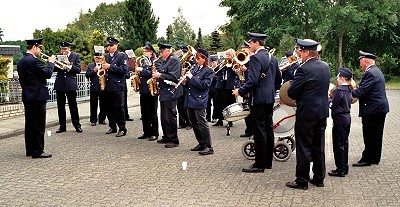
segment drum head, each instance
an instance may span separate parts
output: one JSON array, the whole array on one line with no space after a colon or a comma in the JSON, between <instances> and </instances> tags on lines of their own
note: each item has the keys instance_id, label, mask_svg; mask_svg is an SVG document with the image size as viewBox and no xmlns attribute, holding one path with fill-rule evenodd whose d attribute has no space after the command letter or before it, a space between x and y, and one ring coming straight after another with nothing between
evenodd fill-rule
<instances>
[{"instance_id":1,"label":"drum head","mask_svg":"<svg viewBox=\"0 0 400 207\"><path fill-rule=\"evenodd\" d=\"M277 107L273 114L273 120L274 126L278 124L278 125L274 130L275 137L284 137L292 135L294 133L295 117L295 109L296 108L285 105L282 104L278 106Z\"/></svg>"},{"instance_id":2,"label":"drum head","mask_svg":"<svg viewBox=\"0 0 400 207\"><path fill-rule=\"evenodd\" d=\"M288 81L284 83L281 87L279 91L279 95L281 102L289 106L293 107L297 104L295 104L295 100L294 100L289 97L287 92L289 87L290 87L292 81Z\"/></svg>"},{"instance_id":3,"label":"drum head","mask_svg":"<svg viewBox=\"0 0 400 207\"><path fill-rule=\"evenodd\" d=\"M222 112L223 116L226 121L231 122L237 121L243 119L250 114L249 108L247 103L235 103L226 107Z\"/></svg>"}]
</instances>

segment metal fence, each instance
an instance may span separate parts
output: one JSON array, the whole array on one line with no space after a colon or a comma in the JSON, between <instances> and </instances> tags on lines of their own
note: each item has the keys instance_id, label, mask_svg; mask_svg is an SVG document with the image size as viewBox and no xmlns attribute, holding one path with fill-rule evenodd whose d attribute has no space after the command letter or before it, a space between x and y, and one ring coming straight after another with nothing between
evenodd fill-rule
<instances>
[{"instance_id":1,"label":"metal fence","mask_svg":"<svg viewBox=\"0 0 400 207\"><path fill-rule=\"evenodd\" d=\"M4 81L0 81L0 105L22 103L22 89L20 85L17 77L12 79ZM85 72L81 72L80 74L77 74L78 89L77 92L77 101L89 100L90 94L90 82L85 76ZM49 92L50 98L47 105L49 107L56 105L56 92L54 89L54 85L57 73L53 73L52 77L47 80L47 85Z\"/></svg>"}]
</instances>

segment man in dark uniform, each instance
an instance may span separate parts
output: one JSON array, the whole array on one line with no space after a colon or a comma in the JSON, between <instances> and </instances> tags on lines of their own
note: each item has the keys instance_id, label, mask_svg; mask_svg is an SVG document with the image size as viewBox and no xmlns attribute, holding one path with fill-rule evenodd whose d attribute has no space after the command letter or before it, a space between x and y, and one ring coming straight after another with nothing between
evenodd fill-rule
<instances>
[{"instance_id":1,"label":"man in dark uniform","mask_svg":"<svg viewBox=\"0 0 400 207\"><path fill-rule=\"evenodd\" d=\"M293 81L288 90L288 96L296 101L296 118L295 127L296 149L296 180L292 182L287 182L286 186L292 188L296 188L305 190L308 189L308 182L319 187L324 187L323 181L325 177L325 138L326 120L329 115L328 98L327 94L330 82L330 70L328 64L322 61L318 57L317 47L319 43L313 40L307 40L297 39L297 44L299 47L299 51L303 64L298 68ZM313 171L314 175L311 181L309 175L311 159L313 162Z\"/></svg>"},{"instance_id":2,"label":"man in dark uniform","mask_svg":"<svg viewBox=\"0 0 400 207\"><path fill-rule=\"evenodd\" d=\"M106 134L117 133L117 124L119 129L119 130L115 137L125 136L127 132L126 125L125 127L126 122L124 108L124 91L126 87L126 81L125 76L128 72L129 68L127 64L128 59L127 55L118 51L118 45L119 41L113 37L107 37L107 49L109 52L105 57L106 63L101 66L106 70L106 87L105 85L106 98L107 116L109 120L109 125L110 129Z\"/></svg>"},{"instance_id":3,"label":"man in dark uniform","mask_svg":"<svg viewBox=\"0 0 400 207\"><path fill-rule=\"evenodd\" d=\"M158 44L160 51L160 55L163 61L162 65L159 71L158 71L151 76L159 79L159 86L161 118L161 124L163 132L163 136L162 139L156 142L164 144L166 148L171 148L179 146L179 141L177 131L177 110L176 110L178 98L182 96L183 93L182 86L179 86L175 91L175 87L173 83L178 83L178 81L181 76L181 65L179 60L173 57L171 53L171 45L167 44Z\"/></svg>"},{"instance_id":4,"label":"man in dark uniform","mask_svg":"<svg viewBox=\"0 0 400 207\"><path fill-rule=\"evenodd\" d=\"M242 172L255 173L264 172L264 169L272 169L273 148L274 144L273 121L272 117L273 113L273 107L275 100L275 78L278 65L276 58L268 53L268 51L264 48L265 44L266 34L253 33L247 32L250 39L250 52L255 53L250 58L248 70L248 80L238 89L233 90L233 94L242 96L243 97L252 92L252 98L249 104L251 105L252 109L250 112L252 115L254 123L254 142L256 154L255 155L255 163L248 168L243 168Z\"/></svg>"},{"instance_id":5,"label":"man in dark uniform","mask_svg":"<svg viewBox=\"0 0 400 207\"><path fill-rule=\"evenodd\" d=\"M44 136L46 120L46 103L49 97L49 92L46 84L46 80L51 78L54 68L55 56L49 57L47 66L37 58L40 54L42 46L41 41L42 43L43 38L26 40L27 46L27 51L17 65L17 69L19 77L19 81L22 88L22 99L25 109L25 140L26 156L32 156L32 158L48 158L53 155L44 152Z\"/></svg>"},{"instance_id":6,"label":"man in dark uniform","mask_svg":"<svg viewBox=\"0 0 400 207\"><path fill-rule=\"evenodd\" d=\"M375 64L376 56L370 53L359 51L359 59L361 68L364 72L359 87L352 92L352 96L359 99L359 115L362 119L362 124L364 143L365 147L361 158L358 162L353 164L354 167L370 166L372 164L379 164L381 157L383 134L384 126L386 115L389 111L389 106L385 89L385 79L383 74L379 68Z\"/></svg>"},{"instance_id":7,"label":"man in dark uniform","mask_svg":"<svg viewBox=\"0 0 400 207\"><path fill-rule=\"evenodd\" d=\"M103 56L103 54L99 53L95 53L94 56L95 63L88 64L88 68L85 74L86 78L90 79L90 121L92 126L95 126L98 120L99 124L104 124L104 121L106 117L106 114L105 109L106 111L105 102L105 92L100 90L99 77L97 73L101 68L101 63ZM97 118L97 111L99 105L100 107L99 113Z\"/></svg>"},{"instance_id":8,"label":"man in dark uniform","mask_svg":"<svg viewBox=\"0 0 400 207\"><path fill-rule=\"evenodd\" d=\"M79 74L81 71L79 54L71 52L70 48L72 44L68 42L64 41L60 43L61 53L58 55L65 55L68 57L68 61L65 63L69 66L67 68L63 68L55 67L54 72L57 72L54 88L56 91L57 103L59 122L60 126L56 133L61 133L66 131L66 112L65 108L66 100L67 98L71 117L71 120L76 132L81 133L82 131L81 125L79 121L79 114L76 99L78 86L77 85L77 79L76 74Z\"/></svg>"},{"instance_id":9,"label":"man in dark uniform","mask_svg":"<svg viewBox=\"0 0 400 207\"><path fill-rule=\"evenodd\" d=\"M151 95L147 82L152 76L152 67L155 60L156 51L155 50L150 42L146 42L145 46L143 48L143 54L142 58L144 59L139 67L135 68L136 72L139 72L140 82L139 86L140 100L140 108L142 116L143 135L139 136L138 139L148 139L149 141L153 141L158 139L159 134L157 108L158 110L158 95L154 96Z\"/></svg>"}]
</instances>

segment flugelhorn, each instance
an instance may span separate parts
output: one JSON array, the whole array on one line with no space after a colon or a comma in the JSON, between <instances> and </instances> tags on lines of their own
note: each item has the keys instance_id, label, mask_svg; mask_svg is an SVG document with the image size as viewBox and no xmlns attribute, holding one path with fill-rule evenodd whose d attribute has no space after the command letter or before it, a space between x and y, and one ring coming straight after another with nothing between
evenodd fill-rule
<instances>
[{"instance_id":1,"label":"flugelhorn","mask_svg":"<svg viewBox=\"0 0 400 207\"><path fill-rule=\"evenodd\" d=\"M68 65L60 61L56 60L54 63L56 67L61 68L59 69L66 70L68 72L70 69L71 71L72 65ZM48 59L50 56L45 54L41 52L40 53L41 60L42 59L46 61L48 61Z\"/></svg>"}]
</instances>

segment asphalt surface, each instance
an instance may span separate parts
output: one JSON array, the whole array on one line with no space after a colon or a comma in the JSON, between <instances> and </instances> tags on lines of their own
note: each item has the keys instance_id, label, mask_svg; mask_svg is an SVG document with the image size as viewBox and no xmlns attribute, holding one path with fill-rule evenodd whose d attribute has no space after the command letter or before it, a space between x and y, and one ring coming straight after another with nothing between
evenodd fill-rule
<instances>
[{"instance_id":1,"label":"asphalt surface","mask_svg":"<svg viewBox=\"0 0 400 207\"><path fill-rule=\"evenodd\" d=\"M400 127L399 122L400 90L387 90L391 110L386 119L382 159L381 164L360 168L350 167L349 175L344 178L329 177L325 178L325 187L321 188L310 185L306 191L287 188L284 183L295 180L296 151L287 162L274 161L272 169L256 174L248 174L241 172L242 168L251 165L253 161L245 159L241 152L242 145L247 139L238 137L244 130L245 125L243 120L235 122L230 136L226 136L226 128L210 126L215 155L201 156L189 150L197 144L192 130L179 129L180 147L167 149L163 145L136 138L142 134L138 94L129 93L129 112L134 121L127 122L128 135L121 138L104 134L108 129L107 125L91 126L89 122L89 102L79 103L79 110L83 133L76 133L69 122L66 133L56 134L58 117L56 108L48 108L46 130L53 133L45 139L45 151L54 155L50 159L33 159L25 156L23 132L25 118L21 117L0 121L1 134L0 149L0 206L220 206L399 206L400 190ZM359 160L363 147L361 119L357 117L359 105L355 104L352 109L353 122L351 127L349 157L350 165ZM326 133L326 161L327 171L335 168L334 164L331 139L331 118ZM187 170L183 171L180 164L184 161L188 162Z\"/></svg>"}]
</instances>

